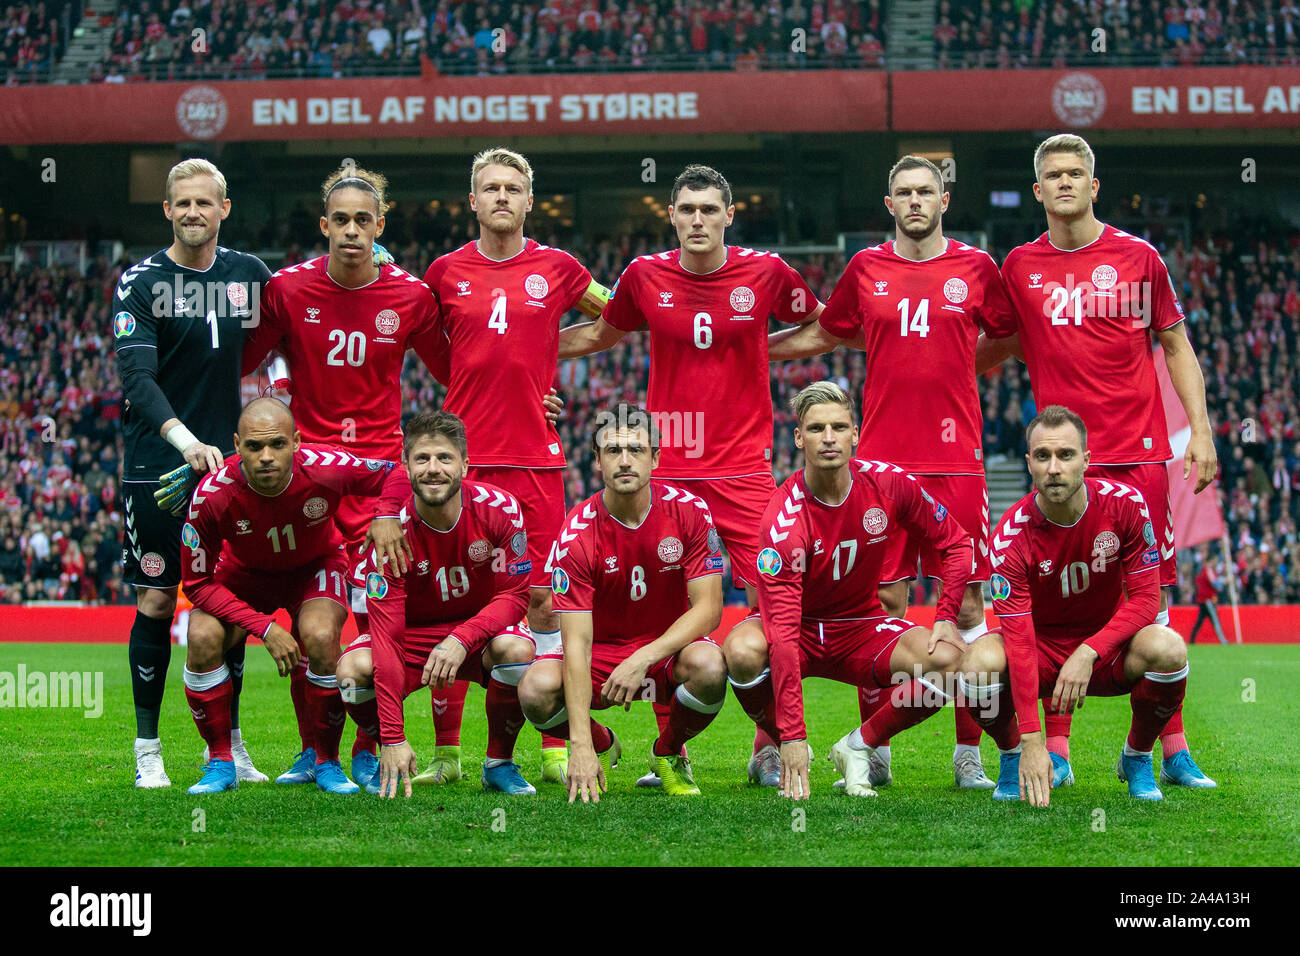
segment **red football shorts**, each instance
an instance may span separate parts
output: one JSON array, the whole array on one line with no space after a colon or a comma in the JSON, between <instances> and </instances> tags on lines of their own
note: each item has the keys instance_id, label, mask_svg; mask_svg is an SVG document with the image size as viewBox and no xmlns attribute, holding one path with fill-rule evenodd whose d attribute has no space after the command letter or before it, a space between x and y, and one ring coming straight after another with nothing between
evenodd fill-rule
<instances>
[{"instance_id":1,"label":"red football shorts","mask_svg":"<svg viewBox=\"0 0 1300 956\"><path fill-rule=\"evenodd\" d=\"M1136 488L1142 495L1146 502L1161 557L1160 568L1160 583L1161 587L1177 585L1177 569L1169 487L1169 474L1165 463L1144 463L1127 465L1093 465L1085 471L1086 476L1123 483Z\"/></svg>"},{"instance_id":2,"label":"red football shorts","mask_svg":"<svg viewBox=\"0 0 1300 956\"><path fill-rule=\"evenodd\" d=\"M988 547L989 529L989 511L986 482L983 475L916 474L915 478L936 503L948 509L948 520L955 520L974 540L974 567L967 583L988 581L991 573ZM886 543L886 552L882 569L882 585L916 578L919 558L922 576L936 578L942 577L942 562L938 550L914 538L900 527L891 533Z\"/></svg>"},{"instance_id":3,"label":"red football shorts","mask_svg":"<svg viewBox=\"0 0 1300 956\"><path fill-rule=\"evenodd\" d=\"M425 628L407 628L403 648L405 683L402 693L403 699L420 689L423 671L431 651L456 628L454 624L443 624ZM490 672L483 667L482 653L468 655L457 671L456 680L472 681L486 687L490 678ZM371 638L369 634L361 634L350 643L340 656L362 649L370 650ZM502 634L519 637L532 642L533 638L526 625L515 625L506 629Z\"/></svg>"},{"instance_id":4,"label":"red football shorts","mask_svg":"<svg viewBox=\"0 0 1300 956\"><path fill-rule=\"evenodd\" d=\"M733 582L738 586L755 586L760 530L763 514L777 487L770 472L738 477L709 479L665 478L666 482L698 496L708 505L715 526L730 558Z\"/></svg>"},{"instance_id":5,"label":"red football shorts","mask_svg":"<svg viewBox=\"0 0 1300 956\"><path fill-rule=\"evenodd\" d=\"M346 609L348 605L347 575L348 565L344 552L340 549L300 569L278 572L242 568L225 561L220 563L214 575L215 582L226 587L238 598L260 613L272 614L283 607L295 620L301 606L308 601L319 598L330 599Z\"/></svg>"},{"instance_id":6,"label":"red football shorts","mask_svg":"<svg viewBox=\"0 0 1300 956\"><path fill-rule=\"evenodd\" d=\"M1050 701L1061 669L1067 659L1092 633L1058 634L1044 634L1038 631L1036 638L1039 678L1039 698ZM1123 664L1131 639L1106 656L1095 661L1087 691L1088 695L1105 697L1127 695L1132 688L1132 684L1125 678Z\"/></svg>"},{"instance_id":7,"label":"red football shorts","mask_svg":"<svg viewBox=\"0 0 1300 956\"><path fill-rule=\"evenodd\" d=\"M564 522L566 512L563 476L563 469L541 469L510 467L470 466L468 473L470 480L491 484L514 496L521 506L528 538L528 558L531 563L530 587L550 589L553 566L551 562L552 550Z\"/></svg>"},{"instance_id":8,"label":"red football shorts","mask_svg":"<svg viewBox=\"0 0 1300 956\"><path fill-rule=\"evenodd\" d=\"M862 620L802 621L798 644L801 676L806 677L820 677L860 687L888 688L894 683L892 669L889 664L893 650L902 635L918 625L904 619L881 616ZM752 612L747 619L761 620L757 612Z\"/></svg>"},{"instance_id":9,"label":"red football shorts","mask_svg":"<svg viewBox=\"0 0 1300 956\"><path fill-rule=\"evenodd\" d=\"M615 669L643 645L632 643L611 644L595 641L592 646L591 679L592 698L590 706L592 710L600 710L611 706L602 697L601 692L604 685ZM644 679L653 682L653 688L645 699L651 702L669 704L678 685L673 676L673 668L678 655L674 655L657 663L648 669ZM563 653L559 651L538 658L563 661ZM717 646L710 637L702 637L691 643L703 642Z\"/></svg>"},{"instance_id":10,"label":"red football shorts","mask_svg":"<svg viewBox=\"0 0 1300 956\"><path fill-rule=\"evenodd\" d=\"M343 538L345 555L349 565L349 578L354 588L360 589L364 598L365 575L360 571L364 563L359 552L374 515L376 499L360 496L344 496L340 500L334 521Z\"/></svg>"}]
</instances>

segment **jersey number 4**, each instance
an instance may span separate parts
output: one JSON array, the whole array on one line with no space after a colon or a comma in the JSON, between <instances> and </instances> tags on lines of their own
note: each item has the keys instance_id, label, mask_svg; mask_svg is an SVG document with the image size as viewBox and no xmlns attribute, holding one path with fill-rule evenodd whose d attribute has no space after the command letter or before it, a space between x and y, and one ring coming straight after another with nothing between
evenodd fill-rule
<instances>
[{"instance_id":1,"label":"jersey number 4","mask_svg":"<svg viewBox=\"0 0 1300 956\"><path fill-rule=\"evenodd\" d=\"M921 338L927 337L929 331L928 318L928 310L929 302L928 298L920 299L915 311L909 319L910 298L904 298L899 302L898 309L900 313L901 325L900 334L905 338L910 332L917 332Z\"/></svg>"},{"instance_id":2,"label":"jersey number 4","mask_svg":"<svg viewBox=\"0 0 1300 956\"><path fill-rule=\"evenodd\" d=\"M494 300L491 314L488 323L488 328L495 330L498 334L503 335L507 332L508 325L506 317L507 298L503 295L498 297Z\"/></svg>"}]
</instances>

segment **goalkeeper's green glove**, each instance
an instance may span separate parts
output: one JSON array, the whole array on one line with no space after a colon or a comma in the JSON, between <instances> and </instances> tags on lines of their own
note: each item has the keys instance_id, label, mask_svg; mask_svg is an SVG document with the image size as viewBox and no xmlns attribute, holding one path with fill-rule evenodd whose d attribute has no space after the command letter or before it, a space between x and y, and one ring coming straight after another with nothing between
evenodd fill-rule
<instances>
[{"instance_id":1,"label":"goalkeeper's green glove","mask_svg":"<svg viewBox=\"0 0 1300 956\"><path fill-rule=\"evenodd\" d=\"M153 494L160 510L166 511L178 516L185 511L192 492L198 483L198 477L191 465L187 463L159 477L160 488Z\"/></svg>"},{"instance_id":2,"label":"goalkeeper's green glove","mask_svg":"<svg viewBox=\"0 0 1300 956\"><path fill-rule=\"evenodd\" d=\"M373 245L372 263L377 266L381 266L393 263L395 260L391 253L382 245L377 241Z\"/></svg>"}]
</instances>

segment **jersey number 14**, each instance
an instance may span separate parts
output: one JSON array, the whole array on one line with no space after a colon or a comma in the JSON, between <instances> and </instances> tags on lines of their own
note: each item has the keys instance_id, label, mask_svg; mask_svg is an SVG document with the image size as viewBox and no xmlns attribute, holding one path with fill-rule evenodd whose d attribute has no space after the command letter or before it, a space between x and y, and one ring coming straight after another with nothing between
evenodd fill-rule
<instances>
[{"instance_id":1,"label":"jersey number 14","mask_svg":"<svg viewBox=\"0 0 1300 956\"><path fill-rule=\"evenodd\" d=\"M911 316L909 324L909 316L910 298L903 298L898 305L898 311L900 312L901 326L900 334L904 337L908 336L909 331L918 333L923 338L927 336L929 331L928 318L929 299L925 298L919 300L916 310Z\"/></svg>"}]
</instances>

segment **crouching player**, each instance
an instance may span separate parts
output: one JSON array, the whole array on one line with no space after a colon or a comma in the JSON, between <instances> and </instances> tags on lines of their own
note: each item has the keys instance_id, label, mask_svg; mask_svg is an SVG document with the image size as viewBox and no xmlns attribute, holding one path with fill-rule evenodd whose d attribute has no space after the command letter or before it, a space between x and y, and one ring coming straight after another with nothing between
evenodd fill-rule
<instances>
[{"instance_id":1,"label":"crouching player","mask_svg":"<svg viewBox=\"0 0 1300 956\"><path fill-rule=\"evenodd\" d=\"M359 788L344 776L337 754L345 715L335 674L340 634L346 615L348 562L333 518L343 497L393 495L404 481L392 463L361 459L328 445L303 446L288 406L270 397L250 401L241 414L234 439L237 452L195 488L182 534L182 581L195 607L190 615L184 682L191 711L210 752L201 780L188 791L197 795L237 788L237 779L231 751L231 676L222 656L250 633L260 636L284 677L298 666L300 639L309 662L307 707L317 738L315 780L319 789L340 794L356 793ZM272 619L279 608L286 608L294 622L296 638Z\"/></svg>"},{"instance_id":2,"label":"crouching player","mask_svg":"<svg viewBox=\"0 0 1300 956\"><path fill-rule=\"evenodd\" d=\"M1051 786L1073 782L1063 757L1046 750L1038 714L1038 699L1050 700L1047 711L1071 714L1089 696L1130 696L1133 720L1116 769L1134 798L1163 799L1154 779L1151 752L1156 739L1184 699L1188 669L1185 644L1175 631L1154 622L1159 606L1159 550L1145 499L1130 485L1084 476L1090 460L1085 423L1063 406L1049 406L1027 426L1028 462L1035 491L1010 508L991 536L992 596L1002 631L987 633L970 646L962 662L959 683L978 720L1003 752L994 800L1026 799L1033 806L1048 806Z\"/></svg>"},{"instance_id":3,"label":"crouching player","mask_svg":"<svg viewBox=\"0 0 1300 956\"><path fill-rule=\"evenodd\" d=\"M400 783L409 798L417 760L404 735L403 701L420 687L446 688L457 680L473 680L485 686L488 739L482 779L484 788L515 795L536 793L513 762L514 743L524 722L515 688L535 656L531 635L521 621L527 608L530 571L525 524L516 499L489 484L465 481L468 459L464 424L450 412L418 413L405 428L404 448L409 485L400 512L401 529L410 554L405 574L371 550L366 578L370 633L357 638L341 656L338 673L350 714L361 730L373 732L377 725L381 748L378 771L366 786L368 791L395 798Z\"/></svg>"},{"instance_id":4,"label":"crouching player","mask_svg":"<svg viewBox=\"0 0 1300 956\"><path fill-rule=\"evenodd\" d=\"M651 479L660 457L656 425L642 408L623 402L598 416L593 444L605 489L572 508L562 529L555 550L553 577L554 608L561 621L563 658L539 658L519 686L524 715L541 731L570 741L568 800L598 801L606 781L599 755L607 757L609 767L616 766L622 746L611 730L591 719L590 710L622 705L628 710L633 700L670 701L667 722L651 749L650 769L658 774L666 794L699 795L681 746L709 726L724 703L726 668L721 649L707 637L720 623L722 607L720 540L706 504L699 496Z\"/></svg>"},{"instance_id":5,"label":"crouching player","mask_svg":"<svg viewBox=\"0 0 1300 956\"><path fill-rule=\"evenodd\" d=\"M972 566L973 546L968 534L902 469L884 462L856 460L851 456L859 437L848 395L831 381L809 384L790 403L798 421L794 443L805 452L806 465L776 490L764 515L757 566L759 613L736 625L724 643L733 692L750 718L780 743L780 793L792 798L809 796L809 752L803 715L802 678L825 677L869 689L895 685L887 704L833 746L831 756L851 796L876 796L868 783L875 747L940 710L949 698L943 688L966 647L954 624ZM900 526L940 554L944 585L933 631L885 614L877 593L890 532Z\"/></svg>"}]
</instances>

